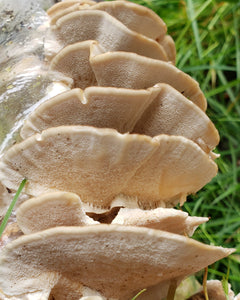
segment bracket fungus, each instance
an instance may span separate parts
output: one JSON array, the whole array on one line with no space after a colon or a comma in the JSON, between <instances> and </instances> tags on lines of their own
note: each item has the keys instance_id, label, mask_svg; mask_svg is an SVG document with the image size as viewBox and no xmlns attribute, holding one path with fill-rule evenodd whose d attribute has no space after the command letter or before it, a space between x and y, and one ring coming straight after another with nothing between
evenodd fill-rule
<instances>
[{"instance_id":1,"label":"bracket fungus","mask_svg":"<svg viewBox=\"0 0 240 300\"><path fill-rule=\"evenodd\" d=\"M56 192L52 193L42 194L41 196L27 200L22 204L20 206L17 211L17 223L20 228L24 234L28 234L43 230L54 227L61 226L84 226L98 223L86 215L82 207L81 199L75 194L66 192Z\"/></svg>"},{"instance_id":2,"label":"bracket fungus","mask_svg":"<svg viewBox=\"0 0 240 300\"><path fill-rule=\"evenodd\" d=\"M36 133L39 133L48 128L66 125L84 125L93 126L101 128L112 128L117 130L121 133L132 132L147 135L153 137L160 134L177 135L183 136L194 141L207 153L215 148L219 141L219 135L214 125L203 111L169 85L165 84L157 84L155 87L144 90L135 90L119 88L103 87L89 87L83 91L80 89L74 89L58 95L41 104L26 120L21 131L21 137L26 138Z\"/></svg>"},{"instance_id":3,"label":"bracket fungus","mask_svg":"<svg viewBox=\"0 0 240 300\"><path fill-rule=\"evenodd\" d=\"M47 289L55 284L60 273L74 281L80 282L84 285L100 292L107 298L128 299L128 295L141 289L145 286L149 286L193 273L200 270L203 266L207 265L232 253L232 249L204 245L186 237L163 231L140 227L102 224L98 225L75 227L58 227L23 236L7 245L2 251L0 261L0 285L2 290L9 295L15 295L32 291Z\"/></svg>"},{"instance_id":4,"label":"bracket fungus","mask_svg":"<svg viewBox=\"0 0 240 300\"><path fill-rule=\"evenodd\" d=\"M128 53L121 51L114 52L108 52L100 54L97 52L96 56L93 51L89 60L99 86L107 86L122 87L134 89L143 89L151 87L159 83L167 83L173 87L198 106L205 112L207 105L205 97L199 86L198 82L185 73L181 71L176 67L170 63L159 60L153 59L133 53Z\"/></svg>"},{"instance_id":5,"label":"bracket fungus","mask_svg":"<svg viewBox=\"0 0 240 300\"><path fill-rule=\"evenodd\" d=\"M153 58L168 61L167 55L163 47L157 42L133 31L129 29L119 21L104 11L96 10L81 10L66 15L60 18L52 28L57 37L59 42L63 47L74 43L89 40L96 40L103 46L106 51L127 51Z\"/></svg>"},{"instance_id":6,"label":"bracket fungus","mask_svg":"<svg viewBox=\"0 0 240 300\"><path fill-rule=\"evenodd\" d=\"M56 23L56 18L53 23L53 19L57 14L59 19L63 14L67 15L70 11L65 9L77 4L81 7L80 5L89 4L88 10L90 8L96 10L102 10L106 12L117 19L130 29L134 31L142 34L150 38L155 40L159 39L160 40L164 37L167 32L167 28L166 25L160 17L151 10L147 8L137 4L126 1L122 1L106 2L98 3L90 1L75 1L70 1L58 3L51 7L47 12L51 19L51 24Z\"/></svg>"},{"instance_id":7,"label":"bracket fungus","mask_svg":"<svg viewBox=\"0 0 240 300\"><path fill-rule=\"evenodd\" d=\"M142 289L148 288L142 299L155 300L164 299L172 285L177 285L186 277L231 254L235 250L201 244L190 237L198 225L207 222L208 218L190 216L174 206L185 203L187 195L197 192L217 174L216 155L212 152L219 142L218 131L205 113L207 105L206 99L197 82L188 75L174 66L176 54L174 43L162 19L150 10L139 5L125 1L118 1L98 3L90 0L69 0L56 4L48 10L49 22L49 35L46 39L44 70L67 82L71 89L52 97L47 97L26 119L20 133L21 140L4 152L0 159L0 211L1 217L11 199L5 195L8 188L15 192L23 178L27 179L22 198L16 210L15 226L22 236L8 240L0 246L0 295L3 299L66 300L129 300ZM55 45L54 49L48 49L48 45Z\"/></svg>"},{"instance_id":8,"label":"bracket fungus","mask_svg":"<svg viewBox=\"0 0 240 300\"><path fill-rule=\"evenodd\" d=\"M34 135L15 145L6 152L0 163L0 179L8 187L16 190L23 177L29 180L24 192L30 195L37 196L44 192L59 191L69 191L78 194L83 202L91 205L105 209L110 207L112 202L118 195L122 194L126 197L137 198L139 207L153 208L159 205L164 205L168 206L179 202L183 203L188 194L197 192L217 174L217 165L197 144L181 136L160 135L153 138L147 136L135 134L120 134L116 130L104 128L97 128L86 126L61 126L47 129L40 134Z\"/></svg>"},{"instance_id":9,"label":"bracket fungus","mask_svg":"<svg viewBox=\"0 0 240 300\"><path fill-rule=\"evenodd\" d=\"M131 209L125 208L121 208L116 216L113 220L111 224L115 224L132 226L145 227L162 230L165 231L182 235L192 236L196 228L200 225L208 221L208 218L200 217L191 217L185 212L171 208L159 208L152 210Z\"/></svg>"}]
</instances>

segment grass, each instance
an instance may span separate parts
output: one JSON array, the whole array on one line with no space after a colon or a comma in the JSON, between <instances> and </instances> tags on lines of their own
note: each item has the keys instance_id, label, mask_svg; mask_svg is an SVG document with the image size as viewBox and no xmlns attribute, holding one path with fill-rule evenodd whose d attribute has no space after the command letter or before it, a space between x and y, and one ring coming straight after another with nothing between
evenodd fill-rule
<instances>
[{"instance_id":1,"label":"grass","mask_svg":"<svg viewBox=\"0 0 240 300\"><path fill-rule=\"evenodd\" d=\"M25 179L24 178L20 185L10 205L1 223L0 228L0 239L5 229L9 219L11 215L15 205L25 185L27 180Z\"/></svg>"},{"instance_id":2,"label":"grass","mask_svg":"<svg viewBox=\"0 0 240 300\"><path fill-rule=\"evenodd\" d=\"M168 26L168 33L175 39L177 54L177 67L194 77L199 83L208 100L207 114L215 124L220 133L221 141L216 150L221 156L216 161L219 167L219 173L211 182L195 195L188 198L188 202L182 207L190 214L196 216L207 216L211 218L209 222L201 226L192 237L204 243L226 247L233 247L238 250L231 256L216 263L208 268L208 279L228 280L236 293L240 293L240 169L240 1L194 0L136 0L132 2L147 6L159 14ZM199 273L199 279L202 280L203 274Z\"/></svg>"}]
</instances>

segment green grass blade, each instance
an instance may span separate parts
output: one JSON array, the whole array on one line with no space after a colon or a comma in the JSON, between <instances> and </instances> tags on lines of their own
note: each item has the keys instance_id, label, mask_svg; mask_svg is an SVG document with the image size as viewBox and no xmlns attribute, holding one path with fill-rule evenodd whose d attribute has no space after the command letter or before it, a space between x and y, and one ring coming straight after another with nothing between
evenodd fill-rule
<instances>
[{"instance_id":1,"label":"green grass blade","mask_svg":"<svg viewBox=\"0 0 240 300\"><path fill-rule=\"evenodd\" d=\"M144 289L140 291L137 295L132 298L132 300L136 300L140 295L146 291L146 289Z\"/></svg>"},{"instance_id":2,"label":"green grass blade","mask_svg":"<svg viewBox=\"0 0 240 300\"><path fill-rule=\"evenodd\" d=\"M189 17L192 23L192 27L195 39L197 49L199 58L201 59L202 57L202 47L199 32L198 25L195 14L193 2L192 0L187 0L187 4L188 12Z\"/></svg>"},{"instance_id":3,"label":"green grass blade","mask_svg":"<svg viewBox=\"0 0 240 300\"><path fill-rule=\"evenodd\" d=\"M2 234L3 233L9 219L12 213L14 207L23 189L25 185L27 180L25 178L21 183L11 203L3 220L0 227L0 238Z\"/></svg>"},{"instance_id":4,"label":"green grass blade","mask_svg":"<svg viewBox=\"0 0 240 300\"><path fill-rule=\"evenodd\" d=\"M240 36L239 38L240 27L239 16L236 15L238 14L234 11L233 13L234 17L234 26L235 36L236 54L236 68L237 78L240 79ZM240 86L238 89L239 92L240 88Z\"/></svg>"}]
</instances>

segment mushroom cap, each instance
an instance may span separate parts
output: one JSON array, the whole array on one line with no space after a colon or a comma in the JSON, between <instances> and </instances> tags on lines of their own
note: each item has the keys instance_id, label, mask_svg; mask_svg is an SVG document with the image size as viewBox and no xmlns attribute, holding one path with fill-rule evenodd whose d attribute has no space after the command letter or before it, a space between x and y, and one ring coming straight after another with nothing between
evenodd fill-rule
<instances>
[{"instance_id":1,"label":"mushroom cap","mask_svg":"<svg viewBox=\"0 0 240 300\"><path fill-rule=\"evenodd\" d=\"M6 152L2 161L2 174L6 180L7 186L11 186L17 188L20 178L25 177L29 180L24 190L31 195L36 196L46 192L61 190L78 193L83 202L91 203L96 206L105 207L109 205L116 194L120 192L123 186L134 174L136 170L153 152L159 144L155 142L149 137L145 136L125 134L123 135L112 129L101 129L84 126L63 126L48 129L41 134L35 135L14 146ZM5 176L7 171L11 172L10 181Z\"/></svg>"},{"instance_id":2,"label":"mushroom cap","mask_svg":"<svg viewBox=\"0 0 240 300\"><path fill-rule=\"evenodd\" d=\"M93 5L85 1L77 2L72 2L72 5L56 5L57 11L49 14L51 21L50 23L53 27L60 18L78 10L88 9L104 11L115 18L128 28L133 31L152 39L157 41L164 49L167 57L169 61L175 63L176 55L175 43L172 38L166 36L167 29L166 25L160 17L155 13L151 10L143 6L133 3L126 1L117 1L96 3Z\"/></svg>"},{"instance_id":3,"label":"mushroom cap","mask_svg":"<svg viewBox=\"0 0 240 300\"><path fill-rule=\"evenodd\" d=\"M94 290L92 290L83 286L80 282L72 280L72 278L66 277L62 275L61 275L58 280L54 286L51 290L50 296L49 299L66 300L77 300L84 299L84 296L91 297L91 295L98 296L100 296L98 292ZM100 298L100 300L107 300L104 298ZM98 300L98 298L95 299Z\"/></svg>"},{"instance_id":4,"label":"mushroom cap","mask_svg":"<svg viewBox=\"0 0 240 300\"><path fill-rule=\"evenodd\" d=\"M80 300L104 300L107 299L100 296L83 296L85 297L81 297Z\"/></svg>"},{"instance_id":5,"label":"mushroom cap","mask_svg":"<svg viewBox=\"0 0 240 300\"><path fill-rule=\"evenodd\" d=\"M88 40L96 40L103 46L106 51L119 51L117 50L133 52L146 56L167 61L167 56L162 46L157 42L133 31L129 29L116 19L104 11L94 10L80 10L66 15L60 18L52 28L52 30L63 47L75 43Z\"/></svg>"},{"instance_id":6,"label":"mushroom cap","mask_svg":"<svg viewBox=\"0 0 240 300\"><path fill-rule=\"evenodd\" d=\"M133 3L126 1L114 1L112 2L93 3L95 4L88 7L88 9L101 10L106 12L112 16L117 19L130 29L146 36L154 40L163 38L167 31L166 25L160 17L155 13L151 10L143 6ZM47 12L51 19L51 24L55 24L57 20L61 17L60 12L67 14L69 13L68 7L78 4L84 4L89 2L83 1L82 2L76 1L67 1L72 2L71 4L66 2L58 3L51 7Z\"/></svg>"},{"instance_id":7,"label":"mushroom cap","mask_svg":"<svg viewBox=\"0 0 240 300\"><path fill-rule=\"evenodd\" d=\"M172 62L175 66L176 58L176 49L174 41L170 35L165 35L159 42L162 46L167 54L168 57L170 62Z\"/></svg>"},{"instance_id":8,"label":"mushroom cap","mask_svg":"<svg viewBox=\"0 0 240 300\"><path fill-rule=\"evenodd\" d=\"M169 84L198 106L205 112L207 105L206 99L198 84L194 79L171 64L166 62L139 55L135 53L129 53L120 51L114 52L109 52L98 54L101 50L99 46L93 43L90 58L91 66L99 86L110 86L135 89L143 89L151 87L159 83L164 83Z\"/></svg>"},{"instance_id":9,"label":"mushroom cap","mask_svg":"<svg viewBox=\"0 0 240 300\"><path fill-rule=\"evenodd\" d=\"M149 208L148 202L152 202L152 208L156 199L165 199L164 201L167 206L171 206L175 203L180 201L180 205L184 203L186 199L186 194L195 193L211 180L217 173L217 166L212 160L197 144L189 140L179 136L174 136L160 135L152 139L159 142L159 147L153 154L149 160L139 167L134 175L127 183L122 193L129 196L136 197L143 207ZM158 206L158 200L154 205Z\"/></svg>"},{"instance_id":10,"label":"mushroom cap","mask_svg":"<svg viewBox=\"0 0 240 300\"><path fill-rule=\"evenodd\" d=\"M65 1L57 3L47 10L47 12L50 18L50 24L52 25L56 24L56 21L63 16L74 11L87 8L97 3L95 1L87 0L72 0L70 1Z\"/></svg>"},{"instance_id":11,"label":"mushroom cap","mask_svg":"<svg viewBox=\"0 0 240 300\"><path fill-rule=\"evenodd\" d=\"M218 260L231 254L235 250L205 245L186 237L158 230L130 226L108 225L103 225L76 227L57 227L29 235L25 235L10 243L3 249L0 261L0 288L7 295L16 295L32 291L46 290L54 282L40 281L41 277L47 278L50 274L62 275L72 280L99 291L103 296L117 298L126 297L130 294L147 286L154 285L158 283L194 273Z\"/></svg>"},{"instance_id":12,"label":"mushroom cap","mask_svg":"<svg viewBox=\"0 0 240 300\"><path fill-rule=\"evenodd\" d=\"M47 11L47 13L51 19L66 9L72 6L72 5L79 4L84 5L82 4L86 4L93 5L97 3L95 1L87 0L67 0L69 1L64 1L57 3L56 3L50 7Z\"/></svg>"},{"instance_id":13,"label":"mushroom cap","mask_svg":"<svg viewBox=\"0 0 240 300\"><path fill-rule=\"evenodd\" d=\"M208 218L200 217L191 217L185 212L178 210L170 208L159 208L152 210L131 209L125 208L121 208L111 224L115 224L131 226L146 227L165 231L182 235L186 235L191 236L199 225L204 223L208 221Z\"/></svg>"},{"instance_id":14,"label":"mushroom cap","mask_svg":"<svg viewBox=\"0 0 240 300\"><path fill-rule=\"evenodd\" d=\"M80 198L76 194L67 192L57 192L51 193L44 194L38 197L30 199L21 204L17 211L17 221L18 225L24 234L28 234L39 231L54 227L61 226L81 226L95 224L99 223L94 221L86 215L83 209L82 204Z\"/></svg>"},{"instance_id":15,"label":"mushroom cap","mask_svg":"<svg viewBox=\"0 0 240 300\"><path fill-rule=\"evenodd\" d=\"M56 55L51 61L49 68L51 70L60 72L74 80L74 87L85 88L91 86L97 85L96 79L89 62L90 52L90 48L94 41L89 40L87 41L81 42L66 46L56 54Z\"/></svg>"},{"instance_id":16,"label":"mushroom cap","mask_svg":"<svg viewBox=\"0 0 240 300\"><path fill-rule=\"evenodd\" d=\"M173 199L185 198L187 194L196 192L217 174L217 166L211 158L194 142L182 137L162 135L152 138L143 135L131 134L121 134L112 129L102 129L85 126L63 126L48 129L39 134L34 135L9 149L2 158L0 165L0 178L7 187L17 189L23 177L29 180L25 188L25 192L31 195L36 196L45 192L56 191L67 191L77 193L83 202L95 207L108 208L117 195L124 194L134 198L128 202L131 202L151 208L164 203L171 206ZM140 201L138 204L136 198Z\"/></svg>"},{"instance_id":17,"label":"mushroom cap","mask_svg":"<svg viewBox=\"0 0 240 300\"><path fill-rule=\"evenodd\" d=\"M118 130L120 133L131 132L144 110L151 102L157 92L153 90L134 90L114 88L94 87L89 87L83 91L80 89L74 89L58 95L43 103L29 115L21 130L21 137L26 138L36 133L39 133L45 129L65 125L87 125L102 128L112 128Z\"/></svg>"},{"instance_id":18,"label":"mushroom cap","mask_svg":"<svg viewBox=\"0 0 240 300\"><path fill-rule=\"evenodd\" d=\"M127 1L113 1L111 2L102 2L98 3L91 7L91 9L98 10L103 10L117 19L130 29L146 36L154 40L161 40L165 35L167 31L167 27L163 20L154 12L146 7Z\"/></svg>"},{"instance_id":19,"label":"mushroom cap","mask_svg":"<svg viewBox=\"0 0 240 300\"><path fill-rule=\"evenodd\" d=\"M205 113L196 105L184 96L178 91L169 85L167 84L161 83L154 86L154 89L158 92L154 98L149 104L137 122L132 132L152 136L152 137L160 134L179 135L190 139L196 143L207 153L215 148L219 142L219 135L217 129Z\"/></svg>"},{"instance_id":20,"label":"mushroom cap","mask_svg":"<svg viewBox=\"0 0 240 300\"><path fill-rule=\"evenodd\" d=\"M176 90L167 84L157 84L154 88L150 88L146 90L136 90L107 87L89 87L83 91L79 89L74 89L58 95L44 102L29 115L21 130L21 137L26 138L47 128L65 125L84 125L93 126L101 128L112 128L117 130L121 133L130 132L147 135L152 137L161 134L176 135L183 136L192 140L200 146L204 151L208 153L215 148L219 141L219 135L217 130L214 125L204 112Z\"/></svg>"}]
</instances>

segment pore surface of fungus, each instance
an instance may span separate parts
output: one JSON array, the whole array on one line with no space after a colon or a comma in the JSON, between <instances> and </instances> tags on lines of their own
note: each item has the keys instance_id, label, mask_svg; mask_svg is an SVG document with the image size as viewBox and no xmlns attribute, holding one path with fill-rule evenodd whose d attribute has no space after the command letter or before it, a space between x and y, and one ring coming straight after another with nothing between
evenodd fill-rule
<instances>
[{"instance_id":1,"label":"pore surface of fungus","mask_svg":"<svg viewBox=\"0 0 240 300\"><path fill-rule=\"evenodd\" d=\"M135 53L128 53L120 51L115 52L99 53L99 48L97 44L93 44L90 56L90 63L96 77L99 86L110 86L137 89L143 89L151 87L159 83L167 83L173 87L198 106L205 111L207 106L206 99L198 84L194 79L171 64L160 60L157 60L142 56Z\"/></svg>"},{"instance_id":2,"label":"pore surface of fungus","mask_svg":"<svg viewBox=\"0 0 240 300\"><path fill-rule=\"evenodd\" d=\"M147 136L134 134L121 134L112 129L102 129L85 126L61 126L48 129L39 134L34 135L14 146L6 152L0 164L0 178L7 187L16 189L23 178L28 178L28 183L24 191L31 195L36 196L42 193L59 190L73 192L79 195L82 201L93 206L105 208L110 207L111 203L118 194L122 194L139 199L139 204L149 208L164 204L170 206L176 203L185 201L186 195L196 192L216 175L217 166L211 158L195 143L183 137L175 136L160 135L153 138Z\"/></svg>"},{"instance_id":3,"label":"pore surface of fungus","mask_svg":"<svg viewBox=\"0 0 240 300\"><path fill-rule=\"evenodd\" d=\"M157 39L161 40L165 35L167 31L166 25L160 17L151 10L147 8L137 4L126 1L114 1L112 2L93 3L96 4L92 6L92 9L97 10L103 10L117 19L130 29L134 31L138 32L150 38L155 40ZM60 16L59 13L63 12L70 13L67 9L73 5L80 4L86 4L78 1L69 1L67 2L57 3L48 10L48 14L52 20L56 15ZM53 22L56 23L56 17Z\"/></svg>"},{"instance_id":4,"label":"pore surface of fungus","mask_svg":"<svg viewBox=\"0 0 240 300\"><path fill-rule=\"evenodd\" d=\"M134 90L114 88L90 87L83 91L79 89L73 89L57 96L39 106L27 119L24 124L21 131L21 135L24 139L36 133L39 133L48 128L64 125L87 125L102 128L112 128L117 130L121 133L131 132L146 107L150 104L156 93L152 90Z\"/></svg>"},{"instance_id":5,"label":"pore surface of fungus","mask_svg":"<svg viewBox=\"0 0 240 300\"><path fill-rule=\"evenodd\" d=\"M186 97L197 105L203 110L206 111L206 100L197 82L188 75L170 64L159 60L150 59L146 57L138 55L134 53L128 53L119 51L119 52L106 53L90 56L90 63L97 80L99 86L107 86L122 87L136 89L143 89L148 88L158 83L166 83L172 86Z\"/></svg>"},{"instance_id":6,"label":"pore surface of fungus","mask_svg":"<svg viewBox=\"0 0 240 300\"><path fill-rule=\"evenodd\" d=\"M128 299L129 294L142 288L175 278L191 274L212 263L232 253L233 249L224 249L220 247L208 246L182 236L158 230L128 226L114 225L94 225L81 227L58 227L21 237L7 245L2 252L0 260L0 285L4 293L8 295L16 295L30 290L33 292L37 290L47 289L53 282L47 282L47 278L52 274L61 274L74 281L78 281L87 287L95 289L107 297ZM45 279L45 285L38 283L43 275Z\"/></svg>"},{"instance_id":7,"label":"pore surface of fungus","mask_svg":"<svg viewBox=\"0 0 240 300\"><path fill-rule=\"evenodd\" d=\"M135 32L129 29L116 19L104 11L94 10L79 10L81 11L74 12L60 18L52 28L53 33L54 33L63 47L70 44L88 40L96 40L103 46L106 51L127 51L153 58L168 61L165 50L160 44L153 40Z\"/></svg>"},{"instance_id":8,"label":"pore surface of fungus","mask_svg":"<svg viewBox=\"0 0 240 300\"><path fill-rule=\"evenodd\" d=\"M170 208L159 208L151 210L121 208L116 216L113 220L111 224L128 225L142 227L146 227L154 229L157 229L178 234L182 234L190 236L194 233L195 229L201 224L205 223L210 219L202 217L191 217L185 212L178 210Z\"/></svg>"},{"instance_id":9,"label":"pore surface of fungus","mask_svg":"<svg viewBox=\"0 0 240 300\"><path fill-rule=\"evenodd\" d=\"M35 133L39 133L48 128L64 125L87 125L102 128L112 128L117 130L121 133L132 132L152 136L156 136L161 134L178 135L183 136L194 141L207 152L215 148L219 141L219 137L218 132L213 124L204 112L172 87L166 84L159 84L154 87L147 90L135 90L118 88L94 87L90 87L83 91L79 89L73 89L52 98L45 102L32 112L25 122L20 134L24 139Z\"/></svg>"},{"instance_id":10,"label":"pore surface of fungus","mask_svg":"<svg viewBox=\"0 0 240 300\"><path fill-rule=\"evenodd\" d=\"M76 194L64 192L57 192L53 193L43 194L36 198L32 198L28 200L21 204L17 211L17 221L18 225L24 234L28 234L39 231L54 227L61 226L81 226L95 224L97 223L87 216L83 210L81 200Z\"/></svg>"},{"instance_id":11,"label":"pore surface of fungus","mask_svg":"<svg viewBox=\"0 0 240 300\"><path fill-rule=\"evenodd\" d=\"M87 88L85 87L97 85L96 79L89 62L90 52L90 48L94 41L85 41L66 46L51 60L50 66L50 70L56 71L60 72L69 77L73 79L74 83L74 87Z\"/></svg>"}]
</instances>

